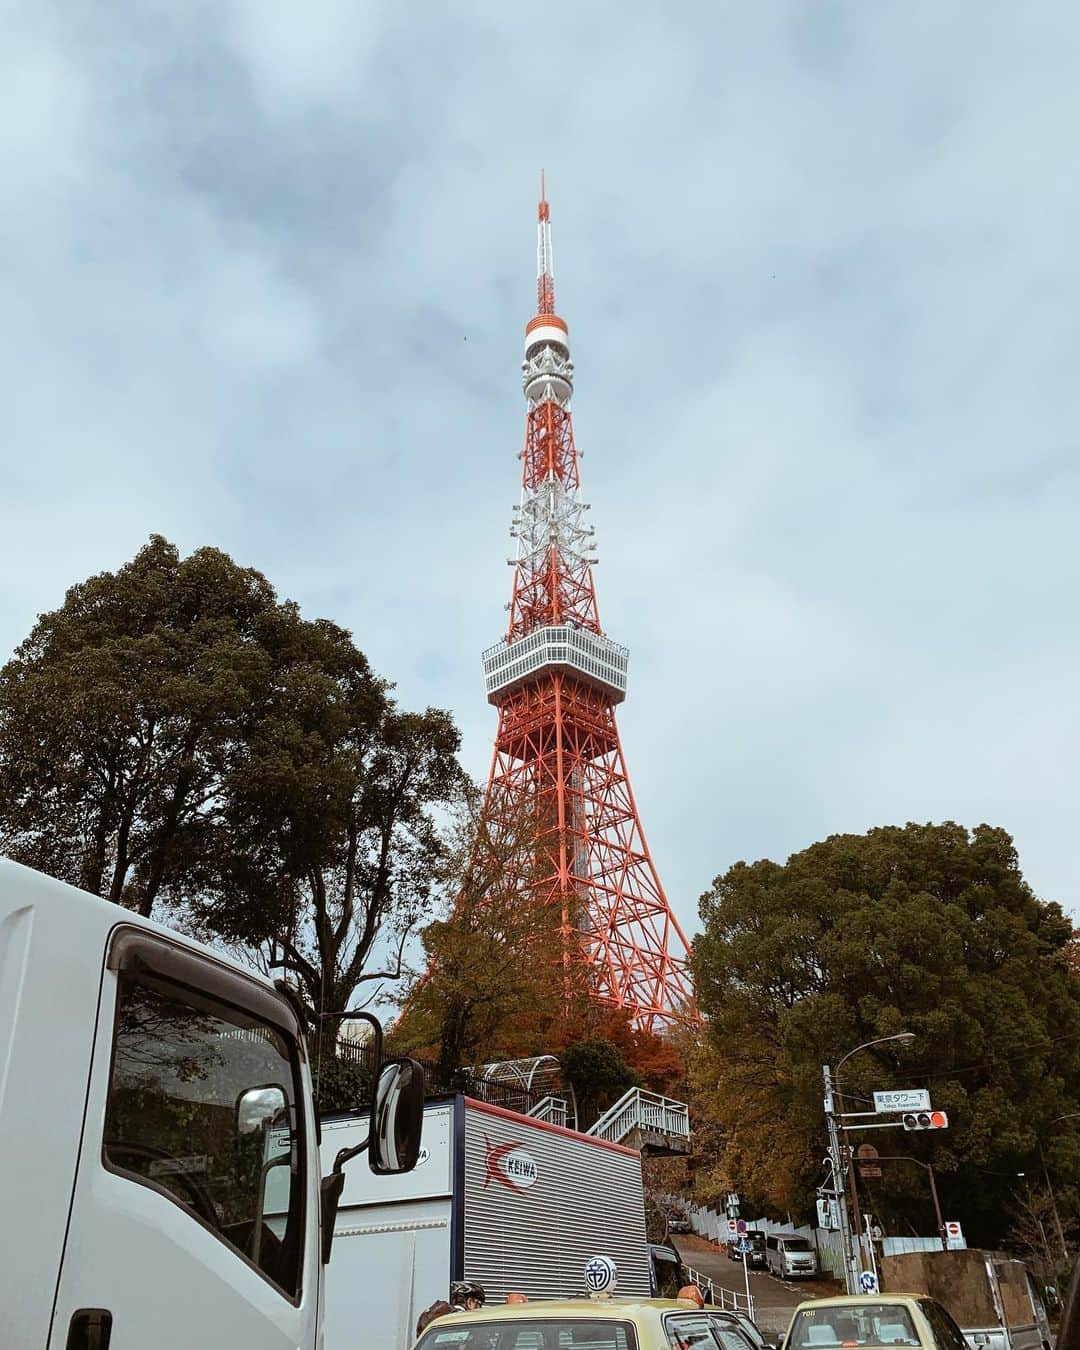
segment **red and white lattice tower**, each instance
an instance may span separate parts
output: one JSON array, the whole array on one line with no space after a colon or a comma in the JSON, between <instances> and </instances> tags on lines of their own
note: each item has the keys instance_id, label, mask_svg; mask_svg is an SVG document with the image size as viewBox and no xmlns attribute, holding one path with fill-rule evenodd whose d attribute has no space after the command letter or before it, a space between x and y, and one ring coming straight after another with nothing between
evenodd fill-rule
<instances>
[{"instance_id":1,"label":"red and white lattice tower","mask_svg":"<svg viewBox=\"0 0 1080 1350\"><path fill-rule=\"evenodd\" d=\"M686 940L670 908L642 831L616 724L615 708L625 698L628 652L602 632L592 573L595 547L580 488L570 405L574 380L566 322L556 314L549 209L542 183L538 227L538 313L526 324L523 384L527 407L521 498L511 533L518 541L507 637L483 654L487 696L500 712L486 801L489 813L521 800L537 823L530 869L537 903L548 906L563 936L563 961L586 963L589 991L599 1002L627 1010L637 1025L652 1029L695 1016Z\"/></svg>"}]
</instances>

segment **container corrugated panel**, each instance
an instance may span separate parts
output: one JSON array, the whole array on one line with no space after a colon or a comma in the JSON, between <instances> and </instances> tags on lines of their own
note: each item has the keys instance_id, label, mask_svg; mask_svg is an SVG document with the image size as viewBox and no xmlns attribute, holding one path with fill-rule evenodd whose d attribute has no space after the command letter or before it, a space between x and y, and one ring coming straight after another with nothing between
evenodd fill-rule
<instances>
[{"instance_id":1,"label":"container corrugated panel","mask_svg":"<svg viewBox=\"0 0 1080 1350\"><path fill-rule=\"evenodd\" d=\"M508 1291L518 1290L533 1298L578 1296L585 1292L583 1273L587 1261L596 1254L610 1255L618 1267L618 1294L648 1296L650 1289L640 1154L630 1150L607 1146L582 1135L546 1127L514 1113L498 1112L469 1101L465 1116L464 1276L482 1282L490 1300L503 1301Z\"/></svg>"}]
</instances>

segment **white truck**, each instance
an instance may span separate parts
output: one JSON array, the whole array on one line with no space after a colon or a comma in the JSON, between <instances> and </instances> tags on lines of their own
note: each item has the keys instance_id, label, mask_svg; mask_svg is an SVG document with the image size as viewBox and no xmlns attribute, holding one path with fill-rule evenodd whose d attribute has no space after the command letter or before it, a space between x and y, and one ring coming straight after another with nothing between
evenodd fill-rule
<instances>
[{"instance_id":1,"label":"white truck","mask_svg":"<svg viewBox=\"0 0 1080 1350\"><path fill-rule=\"evenodd\" d=\"M289 992L158 924L6 860L0 860L0 1327L0 1346L22 1350L319 1350L323 1343L324 1266L330 1255L337 1203L353 1157L367 1148L374 1173L408 1172L419 1155L423 1105L423 1072L411 1060L388 1062L376 1077L370 1141L356 1132L322 1177L303 1008ZM386 1296L368 1281L369 1297Z\"/></svg>"},{"instance_id":2,"label":"white truck","mask_svg":"<svg viewBox=\"0 0 1080 1350\"><path fill-rule=\"evenodd\" d=\"M392 1350L410 1345L420 1311L447 1295L451 1279L479 1280L490 1301L502 1302L512 1290L534 1299L579 1296L584 1266L598 1251L613 1257L618 1267L618 1294L649 1297L650 1279L640 1152L464 1096L429 1101L426 1108L420 1162L409 1175L389 1178L356 1169L348 1170L326 1279L326 1350L351 1350L360 1344ZM324 1161L363 1138L369 1127L361 1115L342 1115L322 1120Z\"/></svg>"}]
</instances>

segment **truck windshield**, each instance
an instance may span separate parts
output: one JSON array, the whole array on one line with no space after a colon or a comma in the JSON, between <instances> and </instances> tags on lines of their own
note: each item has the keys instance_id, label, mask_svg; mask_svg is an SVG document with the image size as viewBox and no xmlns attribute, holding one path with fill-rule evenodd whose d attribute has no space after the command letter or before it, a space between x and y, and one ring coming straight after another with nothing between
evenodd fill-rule
<instances>
[{"instance_id":1,"label":"truck windshield","mask_svg":"<svg viewBox=\"0 0 1080 1350\"><path fill-rule=\"evenodd\" d=\"M112 1169L163 1192L258 1269L291 1298L298 1295L302 1254L303 1204L302 1150L298 1136L301 1117L296 1108L295 1069L286 1037L274 1027L206 995L146 973L121 973L118 978L118 1003L103 1145L103 1160Z\"/></svg>"},{"instance_id":2,"label":"truck windshield","mask_svg":"<svg viewBox=\"0 0 1080 1350\"><path fill-rule=\"evenodd\" d=\"M920 1342L907 1308L901 1304L860 1302L805 1309L797 1314L784 1350L807 1350L811 1347L918 1346Z\"/></svg>"},{"instance_id":3,"label":"truck windshield","mask_svg":"<svg viewBox=\"0 0 1080 1350\"><path fill-rule=\"evenodd\" d=\"M622 1321L604 1318L554 1318L532 1319L511 1317L472 1323L432 1324L417 1344L416 1350L587 1350L637 1350L637 1343L632 1325Z\"/></svg>"},{"instance_id":4,"label":"truck windshield","mask_svg":"<svg viewBox=\"0 0 1080 1350\"><path fill-rule=\"evenodd\" d=\"M786 1252L811 1252L813 1248L811 1244L806 1238L787 1238L783 1239L783 1247Z\"/></svg>"},{"instance_id":5,"label":"truck windshield","mask_svg":"<svg viewBox=\"0 0 1080 1350\"><path fill-rule=\"evenodd\" d=\"M745 1236L752 1249L757 1250L765 1250L765 1236L762 1232L755 1230L746 1232Z\"/></svg>"}]
</instances>

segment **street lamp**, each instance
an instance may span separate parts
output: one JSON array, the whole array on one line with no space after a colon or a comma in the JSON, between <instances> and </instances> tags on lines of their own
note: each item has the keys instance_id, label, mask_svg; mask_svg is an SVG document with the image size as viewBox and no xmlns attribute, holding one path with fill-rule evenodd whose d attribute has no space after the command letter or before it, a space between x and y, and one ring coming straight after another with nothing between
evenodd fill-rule
<instances>
[{"instance_id":1,"label":"street lamp","mask_svg":"<svg viewBox=\"0 0 1080 1350\"><path fill-rule=\"evenodd\" d=\"M1065 1240L1056 1201L1056 1197L1051 1183L1041 1139L1037 1140L1038 1149L1049 1196L1050 1196L1057 1235L1062 1249L1064 1261L1068 1264L1069 1254ZM1076 1118L1080 1118L1080 1112L1065 1113L1047 1123L1046 1129L1062 1121Z\"/></svg>"},{"instance_id":2,"label":"street lamp","mask_svg":"<svg viewBox=\"0 0 1080 1350\"><path fill-rule=\"evenodd\" d=\"M839 1108L838 1113L842 1114L842 1097L840 1081L840 1070L846 1061L859 1052L877 1045L893 1042L910 1043L916 1039L916 1034L908 1030L888 1036L876 1038L860 1044L843 1056L836 1066L834 1077L834 1095ZM852 1203L852 1210L857 1246L857 1263L860 1271L864 1268L862 1220L857 1188L854 1160L854 1150L848 1147L847 1169Z\"/></svg>"}]
</instances>

